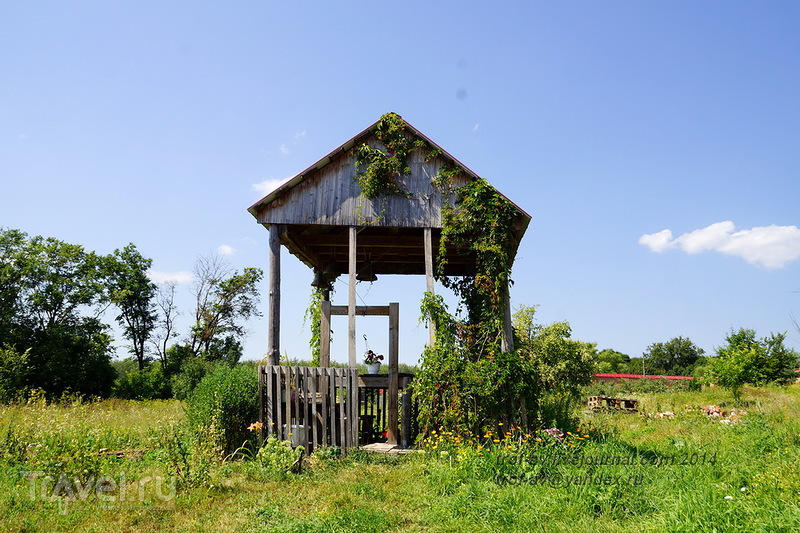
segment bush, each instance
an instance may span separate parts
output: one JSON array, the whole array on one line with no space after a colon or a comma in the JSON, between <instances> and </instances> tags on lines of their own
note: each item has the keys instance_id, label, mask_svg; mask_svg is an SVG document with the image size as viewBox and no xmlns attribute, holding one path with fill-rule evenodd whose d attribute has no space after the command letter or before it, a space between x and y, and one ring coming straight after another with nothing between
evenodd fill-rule
<instances>
[{"instance_id":1,"label":"bush","mask_svg":"<svg viewBox=\"0 0 800 533\"><path fill-rule=\"evenodd\" d=\"M20 354L13 346L0 346L0 403L7 403L15 400L24 394L26 390L25 383L28 372L28 351Z\"/></svg>"},{"instance_id":2,"label":"bush","mask_svg":"<svg viewBox=\"0 0 800 533\"><path fill-rule=\"evenodd\" d=\"M302 461L304 451L302 446L293 449L290 441L280 441L274 436L270 436L264 444L262 448L257 452L256 459L258 465L268 476L272 477L281 478L290 472L294 464L298 461Z\"/></svg>"},{"instance_id":3,"label":"bush","mask_svg":"<svg viewBox=\"0 0 800 533\"><path fill-rule=\"evenodd\" d=\"M217 364L194 356L185 359L181 362L178 373L171 377L171 385L173 397L179 400L186 400L206 375L208 375Z\"/></svg>"},{"instance_id":4,"label":"bush","mask_svg":"<svg viewBox=\"0 0 800 533\"><path fill-rule=\"evenodd\" d=\"M255 437L248 431L247 426L258 419L258 388L257 375L252 365L238 365L232 368L220 364L204 377L187 399L187 420L192 428L200 435L208 439L222 452L227 455L232 453L241 446Z\"/></svg>"},{"instance_id":5,"label":"bush","mask_svg":"<svg viewBox=\"0 0 800 533\"><path fill-rule=\"evenodd\" d=\"M152 363L141 370L137 369L126 373L116 379L112 391L112 395L119 398L135 400L158 399L167 399L171 397L171 390L169 381L163 372L161 363Z\"/></svg>"}]
</instances>

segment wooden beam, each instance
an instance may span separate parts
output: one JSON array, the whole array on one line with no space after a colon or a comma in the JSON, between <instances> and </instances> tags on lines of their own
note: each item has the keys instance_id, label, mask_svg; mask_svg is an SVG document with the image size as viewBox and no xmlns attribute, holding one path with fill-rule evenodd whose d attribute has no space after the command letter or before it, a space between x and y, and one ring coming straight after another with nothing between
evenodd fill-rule
<instances>
[{"instance_id":1,"label":"wooden beam","mask_svg":"<svg viewBox=\"0 0 800 533\"><path fill-rule=\"evenodd\" d=\"M355 316L389 316L390 312L390 306L355 306ZM337 316L349 315L349 306L330 306L330 315Z\"/></svg>"},{"instance_id":2,"label":"wooden beam","mask_svg":"<svg viewBox=\"0 0 800 533\"><path fill-rule=\"evenodd\" d=\"M356 302L356 267L357 235L356 226L349 226L349 270L349 287L348 310L348 360L350 368L356 368L356 318L355 314Z\"/></svg>"},{"instance_id":3,"label":"wooden beam","mask_svg":"<svg viewBox=\"0 0 800 533\"><path fill-rule=\"evenodd\" d=\"M398 411L398 397L399 381L398 370L399 348L399 303L389 303L389 379L388 402L388 416L387 441L391 444L398 444L398 430L399 426Z\"/></svg>"},{"instance_id":4,"label":"wooden beam","mask_svg":"<svg viewBox=\"0 0 800 533\"><path fill-rule=\"evenodd\" d=\"M268 306L268 341L267 356L270 365L278 365L280 358L280 290L281 274L280 251L280 233L282 230L281 225L273 224L269 226L269 277L268 281L269 287Z\"/></svg>"}]
</instances>

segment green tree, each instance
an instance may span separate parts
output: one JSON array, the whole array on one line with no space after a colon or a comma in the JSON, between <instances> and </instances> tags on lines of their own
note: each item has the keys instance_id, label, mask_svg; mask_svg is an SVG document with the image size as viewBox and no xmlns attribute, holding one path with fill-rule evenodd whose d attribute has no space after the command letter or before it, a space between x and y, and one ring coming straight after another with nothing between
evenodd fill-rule
<instances>
[{"instance_id":1,"label":"green tree","mask_svg":"<svg viewBox=\"0 0 800 533\"><path fill-rule=\"evenodd\" d=\"M546 326L537 326L533 328L534 333L528 341L523 341L518 348L518 353L532 364L534 383L534 396L529 405L535 409L536 418L540 424L556 423L561 426L567 422L574 407L580 398L582 387L589 384L596 369L595 359L597 355L596 345L571 339L571 327L565 322L557 322Z\"/></svg>"},{"instance_id":2,"label":"green tree","mask_svg":"<svg viewBox=\"0 0 800 533\"><path fill-rule=\"evenodd\" d=\"M769 338L757 339L755 330L741 328L728 334L724 346L717 348L717 357L707 359L707 377L713 382L731 391L737 401L741 398L742 387L746 384L758 385L772 382L787 384L794 380L798 361L798 354L794 350L788 349L783 344L785 334L771 334Z\"/></svg>"},{"instance_id":3,"label":"green tree","mask_svg":"<svg viewBox=\"0 0 800 533\"><path fill-rule=\"evenodd\" d=\"M651 344L644 353L646 370L650 374L683 375L690 375L694 366L705 351L698 347L688 338L677 337L663 343L659 342Z\"/></svg>"},{"instance_id":4,"label":"green tree","mask_svg":"<svg viewBox=\"0 0 800 533\"><path fill-rule=\"evenodd\" d=\"M597 372L602 373L628 373L631 359L628 355L616 351L611 349L604 349L598 353L595 359L597 366Z\"/></svg>"},{"instance_id":5,"label":"green tree","mask_svg":"<svg viewBox=\"0 0 800 533\"><path fill-rule=\"evenodd\" d=\"M195 268L196 283L195 288L196 307L195 312L195 322L191 334L191 350L196 355L214 354L212 348L226 342L225 338L229 336L239 337L245 333L243 322L254 316L261 316L258 308L259 294L257 285L263 275L262 270L257 268L245 268L242 273L232 271L218 255L207 258L199 258Z\"/></svg>"},{"instance_id":6,"label":"green tree","mask_svg":"<svg viewBox=\"0 0 800 533\"><path fill-rule=\"evenodd\" d=\"M11 346L0 346L0 402L7 403L17 399L25 390L25 384L27 379L28 369L28 352L21 353Z\"/></svg>"},{"instance_id":7,"label":"green tree","mask_svg":"<svg viewBox=\"0 0 800 533\"><path fill-rule=\"evenodd\" d=\"M30 238L19 230L0 230L0 297L3 301L3 309L0 313L0 342L28 355L25 387L42 388L53 397L67 391L81 394L106 395L113 380L113 370L110 365L110 344L109 327L98 320L108 305L104 298L106 278L102 267L102 259L92 252L86 252L81 246L38 236Z\"/></svg>"},{"instance_id":8,"label":"green tree","mask_svg":"<svg viewBox=\"0 0 800 533\"><path fill-rule=\"evenodd\" d=\"M120 310L116 320L123 329L124 336L131 342L130 351L137 361L139 370L145 369L148 341L156 325L158 317L156 312L154 299L158 288L146 275L153 261L142 256L132 243L121 250L117 250L106 258L108 299Z\"/></svg>"}]
</instances>

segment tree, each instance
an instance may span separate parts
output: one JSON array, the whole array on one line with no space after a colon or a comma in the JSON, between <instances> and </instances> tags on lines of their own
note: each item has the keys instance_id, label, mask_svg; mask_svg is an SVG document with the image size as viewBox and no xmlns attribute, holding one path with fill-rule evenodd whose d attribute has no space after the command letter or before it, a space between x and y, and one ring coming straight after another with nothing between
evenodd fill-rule
<instances>
[{"instance_id":1,"label":"tree","mask_svg":"<svg viewBox=\"0 0 800 533\"><path fill-rule=\"evenodd\" d=\"M597 371L601 373L628 373L631 359L628 355L616 351L611 349L604 349L598 353L595 359L597 366Z\"/></svg>"},{"instance_id":2,"label":"tree","mask_svg":"<svg viewBox=\"0 0 800 533\"><path fill-rule=\"evenodd\" d=\"M157 317L154 300L158 287L146 276L153 260L143 257L132 243L121 250L115 250L114 254L106 258L108 280L107 284L108 298L119 310L116 320L123 329L123 334L131 343L130 352L136 358L139 370L143 370L145 366L148 340L156 325Z\"/></svg>"},{"instance_id":3,"label":"tree","mask_svg":"<svg viewBox=\"0 0 800 533\"><path fill-rule=\"evenodd\" d=\"M0 402L5 403L13 401L24 391L27 378L28 366L27 362L28 352L20 353L12 346L0 346Z\"/></svg>"},{"instance_id":4,"label":"tree","mask_svg":"<svg viewBox=\"0 0 800 533\"><path fill-rule=\"evenodd\" d=\"M653 374L684 375L689 375L694 365L705 352L687 338L677 337L663 343L659 342L651 344L644 353L645 363L648 373Z\"/></svg>"},{"instance_id":5,"label":"tree","mask_svg":"<svg viewBox=\"0 0 800 533\"><path fill-rule=\"evenodd\" d=\"M219 256L199 258L195 268L196 283L195 288L196 307L195 312L195 322L191 334L191 350L196 355L212 354L212 348L216 342L225 342L223 338L232 335L236 337L242 336L245 332L243 322L254 316L261 316L258 310L259 296L257 285L263 275L262 270L257 268L245 268L241 274L230 269Z\"/></svg>"},{"instance_id":6,"label":"tree","mask_svg":"<svg viewBox=\"0 0 800 533\"><path fill-rule=\"evenodd\" d=\"M80 394L105 395L113 382L113 370L110 366L110 338L107 326L98 319L109 305L104 297L106 279L100 257L76 245L38 236L30 238L19 230L0 230L0 297L4 306L0 313L0 343L27 355L24 387L44 389L52 397L68 391Z\"/></svg>"},{"instance_id":7,"label":"tree","mask_svg":"<svg viewBox=\"0 0 800 533\"><path fill-rule=\"evenodd\" d=\"M546 326L535 326L533 335L529 341L521 343L518 350L519 354L531 361L535 383L535 395L532 404L540 423L547 424L551 423L564 424L569 419L573 406L579 401L582 386L590 384L596 368L595 359L597 355L596 345L572 339L570 325L566 322L557 322Z\"/></svg>"},{"instance_id":8,"label":"tree","mask_svg":"<svg viewBox=\"0 0 800 533\"><path fill-rule=\"evenodd\" d=\"M179 334L175 331L175 321L180 314L175 303L175 295L177 283L173 281L167 281L159 289L156 295L157 318L156 323L155 332L152 338L152 342L164 370L167 370L169 347L169 342Z\"/></svg>"},{"instance_id":9,"label":"tree","mask_svg":"<svg viewBox=\"0 0 800 533\"><path fill-rule=\"evenodd\" d=\"M726 338L726 344L716 350L717 356L708 360L707 370L709 379L721 386L731 391L737 401L740 399L742 387L746 384L758 385L772 382L787 384L794 380L798 361L798 354L794 350L788 349L783 345L785 334L771 334L769 338L758 340L754 330L741 328L736 331L731 331Z\"/></svg>"}]
</instances>

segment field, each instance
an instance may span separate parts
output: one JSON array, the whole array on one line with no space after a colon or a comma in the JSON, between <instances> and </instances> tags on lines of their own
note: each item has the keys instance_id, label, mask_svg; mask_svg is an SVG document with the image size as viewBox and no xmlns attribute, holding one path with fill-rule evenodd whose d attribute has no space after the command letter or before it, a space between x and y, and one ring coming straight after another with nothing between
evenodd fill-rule
<instances>
[{"instance_id":1,"label":"field","mask_svg":"<svg viewBox=\"0 0 800 533\"><path fill-rule=\"evenodd\" d=\"M640 413L583 414L573 427L527 434L515 428L500 428L469 439L438 433L427 440L423 452L401 457L353 453L342 459L329 450L306 461L300 474L287 471L296 455L278 444L258 456L245 450L223 461L212 445L186 428L180 402L64 402L53 405L38 401L0 408L0 528L4 531L276 531L292 532L445 531L799 531L800 519L800 387L787 388L745 389L742 408L747 414L711 418L700 408L711 403L730 413L730 397L722 391L640 394Z\"/></svg>"}]
</instances>

